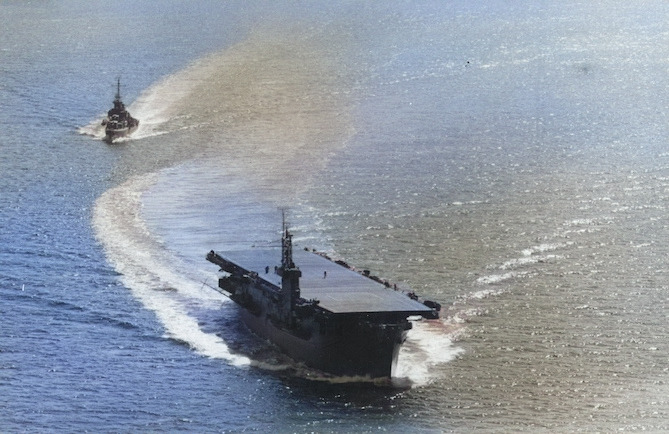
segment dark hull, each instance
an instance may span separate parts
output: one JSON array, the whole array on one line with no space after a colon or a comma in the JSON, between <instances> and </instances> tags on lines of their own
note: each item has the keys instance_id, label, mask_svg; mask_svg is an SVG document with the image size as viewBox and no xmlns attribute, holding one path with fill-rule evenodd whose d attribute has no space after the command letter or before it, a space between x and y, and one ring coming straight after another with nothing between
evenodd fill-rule
<instances>
[{"instance_id":1,"label":"dark hull","mask_svg":"<svg viewBox=\"0 0 669 434\"><path fill-rule=\"evenodd\" d=\"M137 130L138 126L124 128L118 129L106 128L105 133L105 139L107 142L111 142L116 139L125 137L129 136Z\"/></svg>"},{"instance_id":2,"label":"dark hull","mask_svg":"<svg viewBox=\"0 0 669 434\"><path fill-rule=\"evenodd\" d=\"M388 378L393 376L397 363L400 348L406 337L407 331L395 326L381 332L362 329L357 321L344 322L339 330L331 334L321 334L319 330L314 330L309 337L300 337L275 325L263 312L256 316L242 307L241 317L245 325L258 336L270 341L295 361L302 362L309 367L336 376L375 378Z\"/></svg>"}]
</instances>

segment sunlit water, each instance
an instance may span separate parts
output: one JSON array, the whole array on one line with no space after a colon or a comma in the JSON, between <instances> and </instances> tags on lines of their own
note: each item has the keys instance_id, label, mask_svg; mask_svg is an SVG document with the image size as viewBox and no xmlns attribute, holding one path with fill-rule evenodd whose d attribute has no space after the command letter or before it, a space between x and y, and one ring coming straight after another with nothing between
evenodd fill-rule
<instances>
[{"instance_id":1,"label":"sunlit water","mask_svg":"<svg viewBox=\"0 0 669 434\"><path fill-rule=\"evenodd\" d=\"M112 11L103 3L61 4L9 2L0 5L0 39L1 213L0 425L6 431L388 432L539 432L668 430L667 314L669 154L667 139L669 36L666 3L623 4L417 3L311 5L236 3L122 3ZM203 259L208 250L277 243L281 208L287 208L298 246L316 248L409 287L445 306L441 321L416 323L400 356L399 377L383 385L324 378L290 361L240 326L235 305L208 287L215 282L217 268ZM113 99L115 77L121 74L125 104L142 125L133 137L107 146L99 122Z\"/></svg>"}]
</instances>

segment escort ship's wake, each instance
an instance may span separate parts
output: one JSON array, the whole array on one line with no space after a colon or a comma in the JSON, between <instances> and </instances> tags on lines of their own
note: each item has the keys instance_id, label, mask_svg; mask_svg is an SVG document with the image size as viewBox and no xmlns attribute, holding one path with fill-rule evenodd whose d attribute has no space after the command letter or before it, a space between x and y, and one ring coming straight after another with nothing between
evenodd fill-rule
<instances>
[{"instance_id":1,"label":"escort ship's wake","mask_svg":"<svg viewBox=\"0 0 669 434\"><path fill-rule=\"evenodd\" d=\"M255 334L272 342L293 359L323 372L337 376L388 378L394 374L400 348L412 326L408 316L421 316L428 319L438 319L440 304L428 301L421 304L412 292L408 295L388 288L389 284L369 275L366 270L363 276L340 261L334 262L316 253L298 250L293 254L291 234L284 223L282 241L281 264L274 266L278 257L278 248L254 248L250 250L219 253L212 251L207 254L206 259L220 267L227 276L219 278L219 288L229 294L231 299L242 307L241 316L244 322Z\"/></svg>"},{"instance_id":2,"label":"escort ship's wake","mask_svg":"<svg viewBox=\"0 0 669 434\"><path fill-rule=\"evenodd\" d=\"M133 133L139 126L139 120L132 117L126 109L124 104L121 99L120 90L120 78L117 81L117 92L113 101L114 107L108 111L107 117L102 121L102 125L105 126L105 140L111 143L114 139L127 136Z\"/></svg>"}]
</instances>

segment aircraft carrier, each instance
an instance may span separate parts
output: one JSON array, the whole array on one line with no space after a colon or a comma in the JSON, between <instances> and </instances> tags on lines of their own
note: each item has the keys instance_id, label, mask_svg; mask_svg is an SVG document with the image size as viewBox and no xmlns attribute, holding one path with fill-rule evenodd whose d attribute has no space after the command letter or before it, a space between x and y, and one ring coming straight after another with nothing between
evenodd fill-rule
<instances>
[{"instance_id":1,"label":"aircraft carrier","mask_svg":"<svg viewBox=\"0 0 669 434\"><path fill-rule=\"evenodd\" d=\"M409 317L420 316L429 319L438 319L440 304L429 301L422 302L413 292L403 292L391 284L371 275L367 270L357 272L342 261L334 261L321 254L304 250L293 251L292 236L284 222L281 248L252 248L245 250L207 253L206 259L219 266L223 273L218 282L219 288L241 307L241 317L249 329L259 336L270 341L294 360L329 375L375 379L393 377L400 348L412 326Z\"/></svg>"}]
</instances>

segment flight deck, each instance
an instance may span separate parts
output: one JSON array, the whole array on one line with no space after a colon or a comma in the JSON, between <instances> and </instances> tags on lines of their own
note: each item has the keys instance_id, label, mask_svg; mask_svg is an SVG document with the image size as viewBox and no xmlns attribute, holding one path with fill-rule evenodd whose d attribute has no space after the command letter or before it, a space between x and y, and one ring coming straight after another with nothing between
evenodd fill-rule
<instances>
[{"instance_id":1,"label":"flight deck","mask_svg":"<svg viewBox=\"0 0 669 434\"><path fill-rule=\"evenodd\" d=\"M422 315L429 313L432 309L412 299L400 290L396 290L326 258L318 254L302 250L294 250L293 255L295 265L301 270L300 284L301 296L308 300L313 299L320 300L319 307L336 314L349 314L395 312L401 312L407 315ZM274 271L281 265L281 249L263 247L245 250L223 251L216 252L231 262L249 271L255 272L259 277L277 288L281 288L282 277Z\"/></svg>"}]
</instances>

